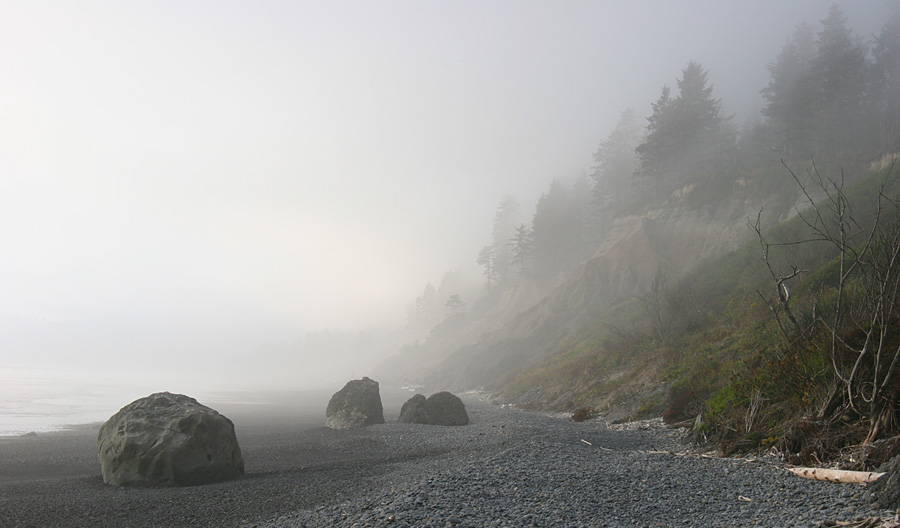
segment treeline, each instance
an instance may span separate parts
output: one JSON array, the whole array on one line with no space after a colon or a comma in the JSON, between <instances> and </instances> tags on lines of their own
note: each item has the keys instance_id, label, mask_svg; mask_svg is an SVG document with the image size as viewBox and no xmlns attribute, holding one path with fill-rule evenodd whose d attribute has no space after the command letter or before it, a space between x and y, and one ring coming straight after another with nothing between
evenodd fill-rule
<instances>
[{"instance_id":1,"label":"treeline","mask_svg":"<svg viewBox=\"0 0 900 528\"><path fill-rule=\"evenodd\" d=\"M594 254L617 217L650 206L662 206L676 189L690 189L690 204L709 208L740 191L767 200L771 197L784 200L787 208L797 194L794 182L785 176L781 161L794 165L830 162L843 165L877 159L880 155L900 153L900 2L895 0L880 32L868 42L853 32L842 10L835 4L818 26L799 24L769 66L769 81L759 91L765 104L761 114L740 127L723 110L722 101L716 97L706 69L698 62L690 61L672 85L665 84L644 119L632 108L625 109L613 130L597 147L590 172L567 183L555 178L538 200L529 220L514 194L503 195L495 210L490 241L475 258L492 290L500 290L525 278L549 286ZM460 294L459 274L449 273L437 288L429 284L408 308L408 323L420 327L429 326L449 315L463 313L477 294Z\"/></svg>"},{"instance_id":2,"label":"treeline","mask_svg":"<svg viewBox=\"0 0 900 528\"><path fill-rule=\"evenodd\" d=\"M706 69L698 62L690 61L672 87L664 85L643 125L632 108L622 112L620 121L592 156L595 162L590 174L567 186L555 179L538 201L530 223L521 222L521 209L514 195L503 196L495 212L490 243L483 248L476 259L491 286L503 286L524 276L545 283L569 272L595 252L616 216L643 206L664 203L675 189L691 186L706 206L733 193L739 180L744 192L778 192L746 179L761 176L775 162L831 160L841 163L873 159L883 154L900 152L900 3L895 2L879 34L869 43L853 32L843 11L835 4L818 28L805 24L799 25L769 67L770 81L760 91L766 105L754 123L738 128L722 110L722 101L716 97ZM794 183L783 177L779 183L789 188Z\"/></svg>"}]
</instances>

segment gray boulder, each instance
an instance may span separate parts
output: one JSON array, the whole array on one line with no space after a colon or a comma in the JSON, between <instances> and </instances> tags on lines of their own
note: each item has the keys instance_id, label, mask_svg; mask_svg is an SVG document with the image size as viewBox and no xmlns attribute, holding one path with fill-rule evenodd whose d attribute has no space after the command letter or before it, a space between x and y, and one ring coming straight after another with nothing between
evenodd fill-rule
<instances>
[{"instance_id":1,"label":"gray boulder","mask_svg":"<svg viewBox=\"0 0 900 528\"><path fill-rule=\"evenodd\" d=\"M398 420L399 423L429 424L426 408L426 397L420 394L416 394L403 404Z\"/></svg>"},{"instance_id":2,"label":"gray boulder","mask_svg":"<svg viewBox=\"0 0 900 528\"><path fill-rule=\"evenodd\" d=\"M353 380L349 382L339 391L332 396L326 409L326 426L333 429L346 429L359 428L371 425L384 423L383 411L378 382L364 376L361 380Z\"/></svg>"},{"instance_id":3,"label":"gray boulder","mask_svg":"<svg viewBox=\"0 0 900 528\"><path fill-rule=\"evenodd\" d=\"M867 487L872 492L872 500L876 507L883 509L896 509L900 508L900 455L892 458L877 468L877 471L886 473Z\"/></svg>"},{"instance_id":4,"label":"gray boulder","mask_svg":"<svg viewBox=\"0 0 900 528\"><path fill-rule=\"evenodd\" d=\"M460 398L448 392L444 391L433 394L426 400L426 410L431 424L438 425L452 426L459 425L467 425L469 421L464 405Z\"/></svg>"},{"instance_id":5,"label":"gray boulder","mask_svg":"<svg viewBox=\"0 0 900 528\"><path fill-rule=\"evenodd\" d=\"M460 398L448 392L438 392L427 398L420 394L415 395L402 406L398 422L448 426L467 425L469 421L465 407Z\"/></svg>"},{"instance_id":6,"label":"gray boulder","mask_svg":"<svg viewBox=\"0 0 900 528\"><path fill-rule=\"evenodd\" d=\"M201 484L222 481L238 477L244 474L244 461L236 437L233 424L229 419L194 399L184 395L161 392L137 400L121 409L102 426L98 434L98 454L104 482L118 486L164 485L176 486Z\"/></svg>"}]
</instances>

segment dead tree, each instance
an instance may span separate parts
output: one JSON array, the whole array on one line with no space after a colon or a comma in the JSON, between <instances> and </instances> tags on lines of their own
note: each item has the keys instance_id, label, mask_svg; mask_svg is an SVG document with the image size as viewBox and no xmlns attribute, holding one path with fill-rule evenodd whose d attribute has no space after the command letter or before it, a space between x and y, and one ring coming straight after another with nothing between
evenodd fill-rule
<instances>
[{"instance_id":1,"label":"dead tree","mask_svg":"<svg viewBox=\"0 0 900 528\"><path fill-rule=\"evenodd\" d=\"M887 176L881 183L871 207L871 218L864 222L858 219L844 190L843 173L839 180L822 177L814 165L810 174L812 185L823 197L818 201L814 200L809 188L785 165L809 204L809 209L798 214L810 234L808 238L783 244L770 244L763 235L759 219L750 226L757 235L763 250L763 259L774 283L778 299L766 300L783 334L788 338L805 335L791 308L787 282L804 271L798 266L792 266L789 273L778 274L769 260L769 250L776 245L798 245L824 241L836 251L837 275L833 294L834 304L827 312L814 305L812 324L826 332L833 372L842 389L838 394L843 402L836 414L849 410L868 420L870 424L866 442L871 442L883 432L895 427L895 408L900 387L897 380L900 368L900 253L900 204L886 194ZM789 332L782 320L782 313L790 323L794 332ZM893 174L893 164L886 174Z\"/></svg>"}]
</instances>

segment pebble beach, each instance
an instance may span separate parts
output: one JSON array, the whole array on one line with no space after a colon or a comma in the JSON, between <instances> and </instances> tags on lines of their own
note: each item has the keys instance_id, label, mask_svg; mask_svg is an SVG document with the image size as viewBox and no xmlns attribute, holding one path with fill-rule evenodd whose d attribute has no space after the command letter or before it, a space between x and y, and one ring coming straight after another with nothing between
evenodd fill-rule
<instances>
[{"instance_id":1,"label":"pebble beach","mask_svg":"<svg viewBox=\"0 0 900 528\"><path fill-rule=\"evenodd\" d=\"M289 405L220 411L233 420L247 469L244 478L210 485L175 488L117 488L103 483L96 455L96 423L64 431L0 439L0 527L238 527L242 528L349 527L530 527L731 526L808 527L825 520L846 521L863 517L892 516L894 512L872 510L865 486L804 480L789 473L774 460L687 456L679 432L658 427L611 428L598 419L577 424L563 417L501 408L469 396L465 401L471 425L458 427L427 426L389 422L397 410L385 406L388 423L347 432L324 428L324 413L291 412Z\"/></svg>"}]
</instances>

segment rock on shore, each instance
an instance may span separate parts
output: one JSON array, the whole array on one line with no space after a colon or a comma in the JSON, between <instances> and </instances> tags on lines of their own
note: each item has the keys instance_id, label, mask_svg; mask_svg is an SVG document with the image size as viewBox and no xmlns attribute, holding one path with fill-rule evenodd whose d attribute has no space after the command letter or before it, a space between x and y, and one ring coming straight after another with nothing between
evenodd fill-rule
<instances>
[{"instance_id":1,"label":"rock on shore","mask_svg":"<svg viewBox=\"0 0 900 528\"><path fill-rule=\"evenodd\" d=\"M233 414L248 470L245 478L201 486L118 488L104 484L96 469L95 431L0 440L0 523L3 527L50 526L66 528L89 526L249 528L348 527L635 527L811 527L824 519L846 521L894 512L872 509L869 490L860 486L807 480L789 474L775 458L753 461L676 455L670 452L685 449L674 431L653 427L614 431L598 420L576 423L561 417L503 409L470 397L463 397L470 420L468 427L436 428L395 422L341 431L324 428L319 404L314 417L298 423L291 404L271 414L256 406L243 416ZM31 467L45 469L29 480L25 475Z\"/></svg>"},{"instance_id":2,"label":"rock on shore","mask_svg":"<svg viewBox=\"0 0 900 528\"><path fill-rule=\"evenodd\" d=\"M363 376L363 379L350 381L339 391L332 396L326 408L326 426L333 429L351 429L384 423L383 408L380 395L378 382Z\"/></svg>"},{"instance_id":3,"label":"rock on shore","mask_svg":"<svg viewBox=\"0 0 900 528\"><path fill-rule=\"evenodd\" d=\"M108 484L119 486L157 485L191 485L222 481L237 477L244 473L244 462L232 422L214 410L185 395L162 392L139 399L124 407L109 419L100 429L97 439L99 460L104 481Z\"/></svg>"},{"instance_id":4,"label":"rock on shore","mask_svg":"<svg viewBox=\"0 0 900 528\"><path fill-rule=\"evenodd\" d=\"M420 394L416 394L403 405L398 419L399 423L412 423L432 425L453 426L467 425L469 421L464 405L460 398L451 393L444 391L433 394L427 398Z\"/></svg>"}]
</instances>

